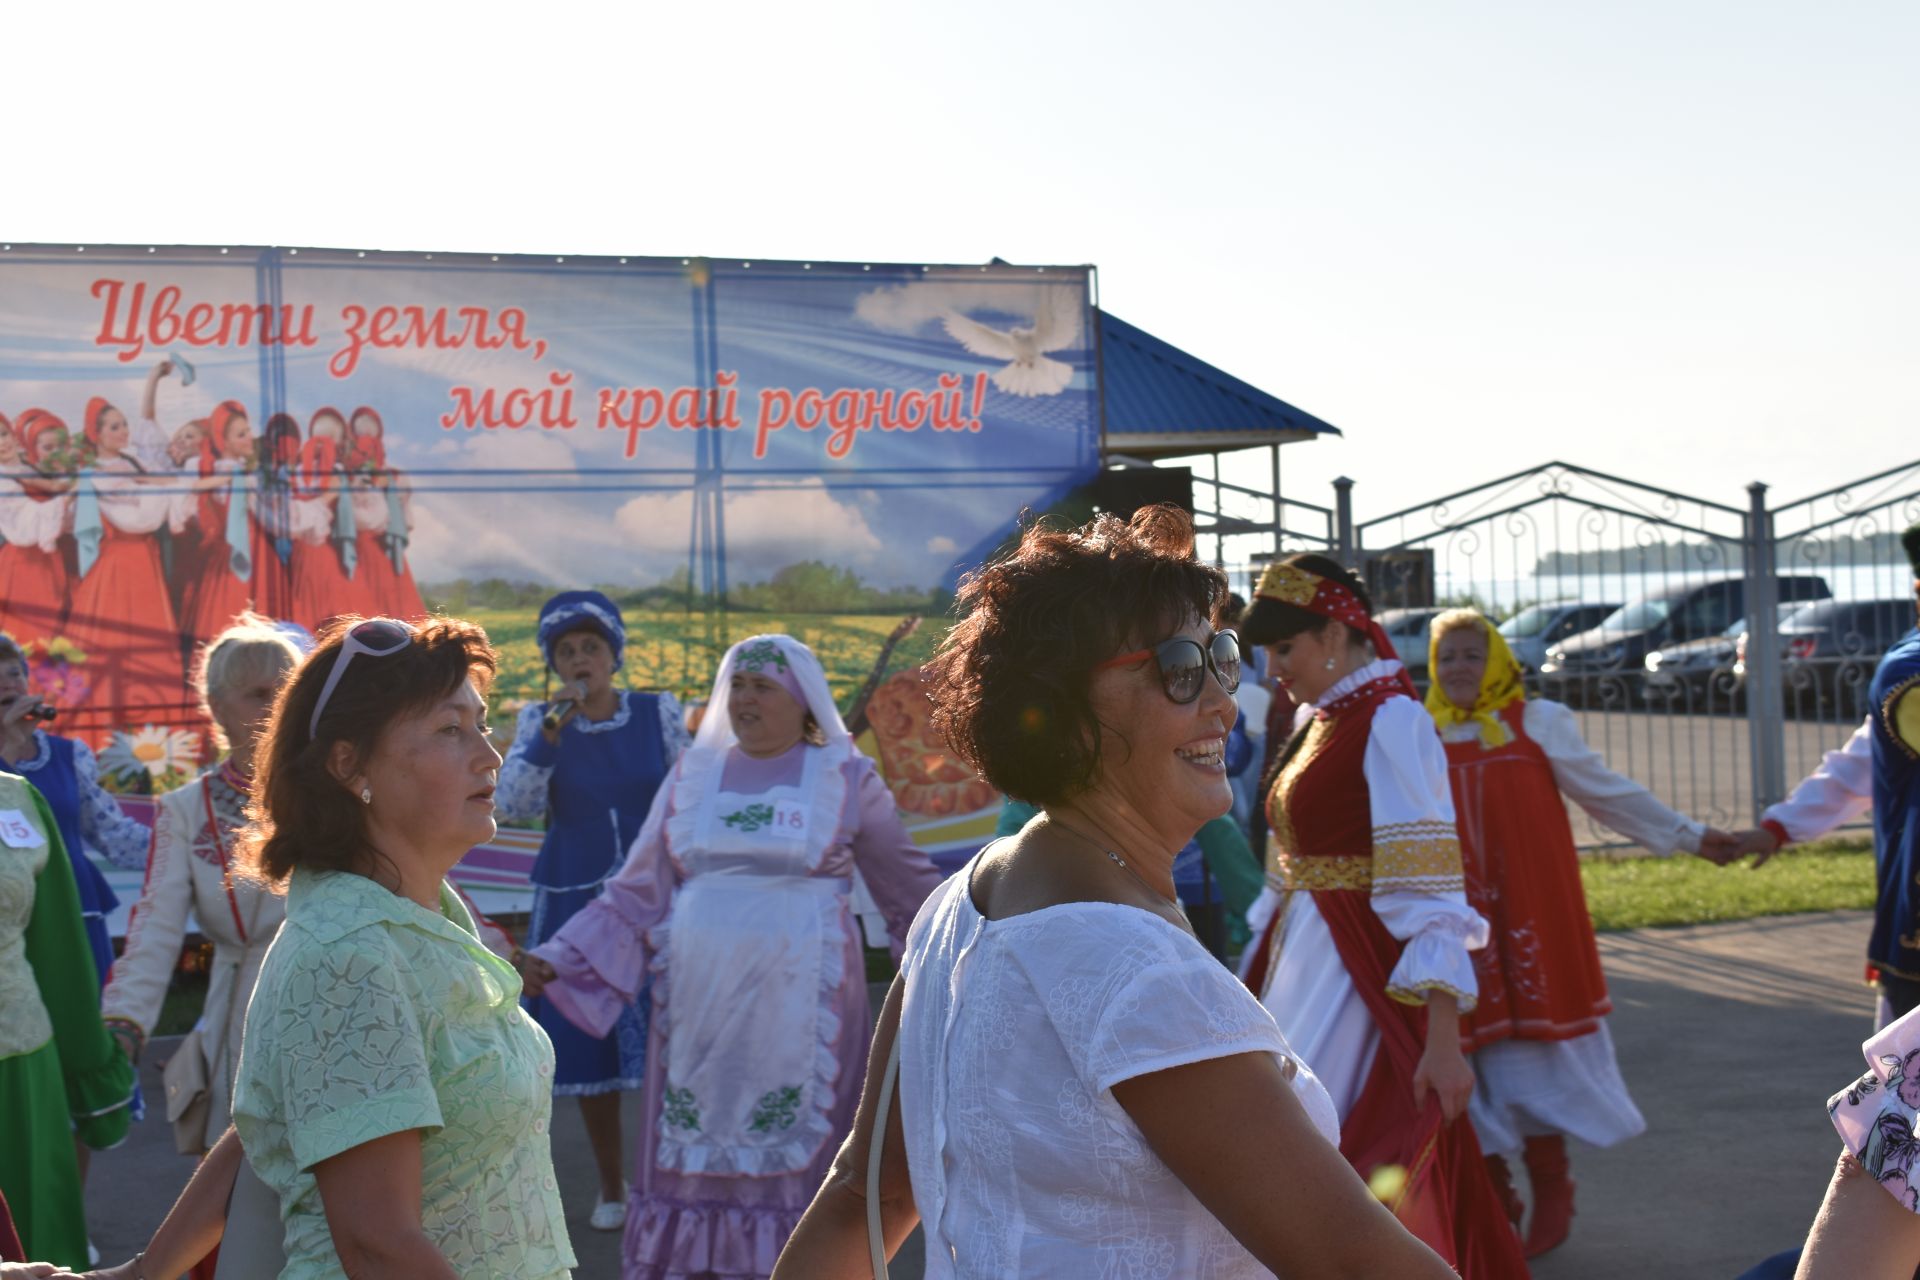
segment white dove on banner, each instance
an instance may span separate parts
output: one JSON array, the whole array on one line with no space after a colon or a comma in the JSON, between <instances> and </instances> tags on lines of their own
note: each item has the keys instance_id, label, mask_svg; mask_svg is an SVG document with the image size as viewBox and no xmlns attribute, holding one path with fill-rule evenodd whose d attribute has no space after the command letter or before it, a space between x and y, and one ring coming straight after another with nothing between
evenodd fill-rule
<instances>
[{"instance_id":1,"label":"white dove on banner","mask_svg":"<svg viewBox=\"0 0 1920 1280\"><path fill-rule=\"evenodd\" d=\"M1042 291L1038 312L1031 326L1000 331L949 309L942 318L947 333L975 356L1009 361L992 375L992 383L1007 394L1024 397L1058 395L1066 389L1072 378L1072 366L1046 357L1045 353L1075 347L1081 340L1082 318L1079 294L1073 289L1049 288Z\"/></svg>"}]
</instances>

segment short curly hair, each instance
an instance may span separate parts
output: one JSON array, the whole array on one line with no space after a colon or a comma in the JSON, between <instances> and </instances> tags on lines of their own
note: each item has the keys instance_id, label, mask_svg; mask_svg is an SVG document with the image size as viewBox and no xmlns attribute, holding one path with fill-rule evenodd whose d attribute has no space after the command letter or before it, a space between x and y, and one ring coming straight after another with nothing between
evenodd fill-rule
<instances>
[{"instance_id":1,"label":"short curly hair","mask_svg":"<svg viewBox=\"0 0 1920 1280\"><path fill-rule=\"evenodd\" d=\"M385 657L361 657L334 689L316 735L308 734L313 711L350 629L364 619L349 614L323 627L316 646L281 688L257 753L249 824L236 841L243 871L253 879L271 886L282 885L296 868L367 874L381 859L369 842L365 809L331 774L328 763L334 742L347 741L362 762L370 757L381 735L397 720L432 707L470 682L485 697L497 668L497 656L481 627L455 618L434 618L418 625L411 645Z\"/></svg>"},{"instance_id":2,"label":"short curly hair","mask_svg":"<svg viewBox=\"0 0 1920 1280\"><path fill-rule=\"evenodd\" d=\"M1227 603L1227 581L1219 570L1194 560L1192 517L1170 505L1142 508L1128 521L1104 514L1071 531L1043 519L1026 525L1015 548L963 579L955 603L961 616L927 669L934 725L953 749L1000 792L1040 806L1072 799L1100 778L1102 728L1121 736L1118 726L1103 726L1092 707L1090 691L1095 666L1113 655L1156 642L1196 618L1213 624Z\"/></svg>"}]
</instances>

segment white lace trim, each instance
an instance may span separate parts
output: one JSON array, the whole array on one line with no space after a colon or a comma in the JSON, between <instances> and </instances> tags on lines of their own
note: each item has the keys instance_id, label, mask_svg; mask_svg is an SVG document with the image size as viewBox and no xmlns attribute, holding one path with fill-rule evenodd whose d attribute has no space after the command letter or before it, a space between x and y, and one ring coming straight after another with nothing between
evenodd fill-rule
<instances>
[{"instance_id":1,"label":"white lace trim","mask_svg":"<svg viewBox=\"0 0 1920 1280\"><path fill-rule=\"evenodd\" d=\"M1404 664L1396 659L1377 659L1351 672L1327 690L1313 705L1324 708L1362 686L1376 680L1394 676L1404 669Z\"/></svg>"}]
</instances>

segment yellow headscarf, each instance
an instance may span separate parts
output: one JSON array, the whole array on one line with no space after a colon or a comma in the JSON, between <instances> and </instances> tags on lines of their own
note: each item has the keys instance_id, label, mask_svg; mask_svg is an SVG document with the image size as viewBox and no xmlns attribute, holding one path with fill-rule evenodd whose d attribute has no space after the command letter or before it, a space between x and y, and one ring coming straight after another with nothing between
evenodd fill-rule
<instances>
[{"instance_id":1,"label":"yellow headscarf","mask_svg":"<svg viewBox=\"0 0 1920 1280\"><path fill-rule=\"evenodd\" d=\"M1430 686L1424 704L1441 730L1471 721L1479 724L1482 745L1487 748L1499 747L1511 740L1512 734L1496 713L1514 703L1524 700L1523 670L1499 631L1484 617L1474 613L1471 623L1462 623L1450 613L1436 618L1430 634L1429 653ZM1446 694L1438 679L1438 649L1443 633L1478 625L1487 646L1487 659L1477 697L1471 707L1462 708ZM1442 627L1451 620L1455 625Z\"/></svg>"}]
</instances>

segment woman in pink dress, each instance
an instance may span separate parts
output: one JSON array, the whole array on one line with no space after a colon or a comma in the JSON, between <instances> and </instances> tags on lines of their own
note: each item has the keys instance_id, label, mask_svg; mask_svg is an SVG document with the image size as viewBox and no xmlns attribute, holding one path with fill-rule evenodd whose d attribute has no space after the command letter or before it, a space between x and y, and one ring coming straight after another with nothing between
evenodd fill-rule
<instances>
[{"instance_id":1,"label":"woman in pink dress","mask_svg":"<svg viewBox=\"0 0 1920 1280\"><path fill-rule=\"evenodd\" d=\"M93 397L88 403L83 425L90 465L83 469L75 496L74 529L80 576L64 634L86 655L91 683L82 705L96 716L94 738L105 739L105 728L183 720L188 714L179 627L168 595L156 533L166 524L184 525L191 512L192 490L182 490L174 478L152 476L127 450L131 428L124 414L102 397Z\"/></svg>"},{"instance_id":2,"label":"woman in pink dress","mask_svg":"<svg viewBox=\"0 0 1920 1280\"><path fill-rule=\"evenodd\" d=\"M289 510L289 534L292 542L289 569L292 580L292 620L315 633L331 617L346 613L367 612L349 571L358 550L353 528L351 499L343 505L337 500L345 492L343 456L347 421L337 409L323 408L312 414L298 472L294 475Z\"/></svg>"},{"instance_id":3,"label":"woman in pink dress","mask_svg":"<svg viewBox=\"0 0 1920 1280\"><path fill-rule=\"evenodd\" d=\"M359 543L355 579L367 603L363 611L403 618L423 617L427 611L405 557L410 529L410 495L399 473L387 466L384 451L384 425L376 410L365 406L355 409L350 419L348 471L352 478L352 499Z\"/></svg>"},{"instance_id":4,"label":"woman in pink dress","mask_svg":"<svg viewBox=\"0 0 1920 1280\"><path fill-rule=\"evenodd\" d=\"M71 581L59 541L71 516L70 479L44 477L37 472L40 452L64 443L67 433L63 422L44 410L28 409L16 426L0 415L0 525L0 629L21 641L47 641L62 631Z\"/></svg>"},{"instance_id":5,"label":"woman in pink dress","mask_svg":"<svg viewBox=\"0 0 1920 1280\"><path fill-rule=\"evenodd\" d=\"M217 405L207 420L207 435L200 447L197 465L200 479L215 481L215 486L198 493L197 516L200 532L197 572L183 591L182 626L197 648L211 641L252 605L253 557L262 538L257 520L249 515L247 494L253 459L253 437L244 405L230 400Z\"/></svg>"}]
</instances>

